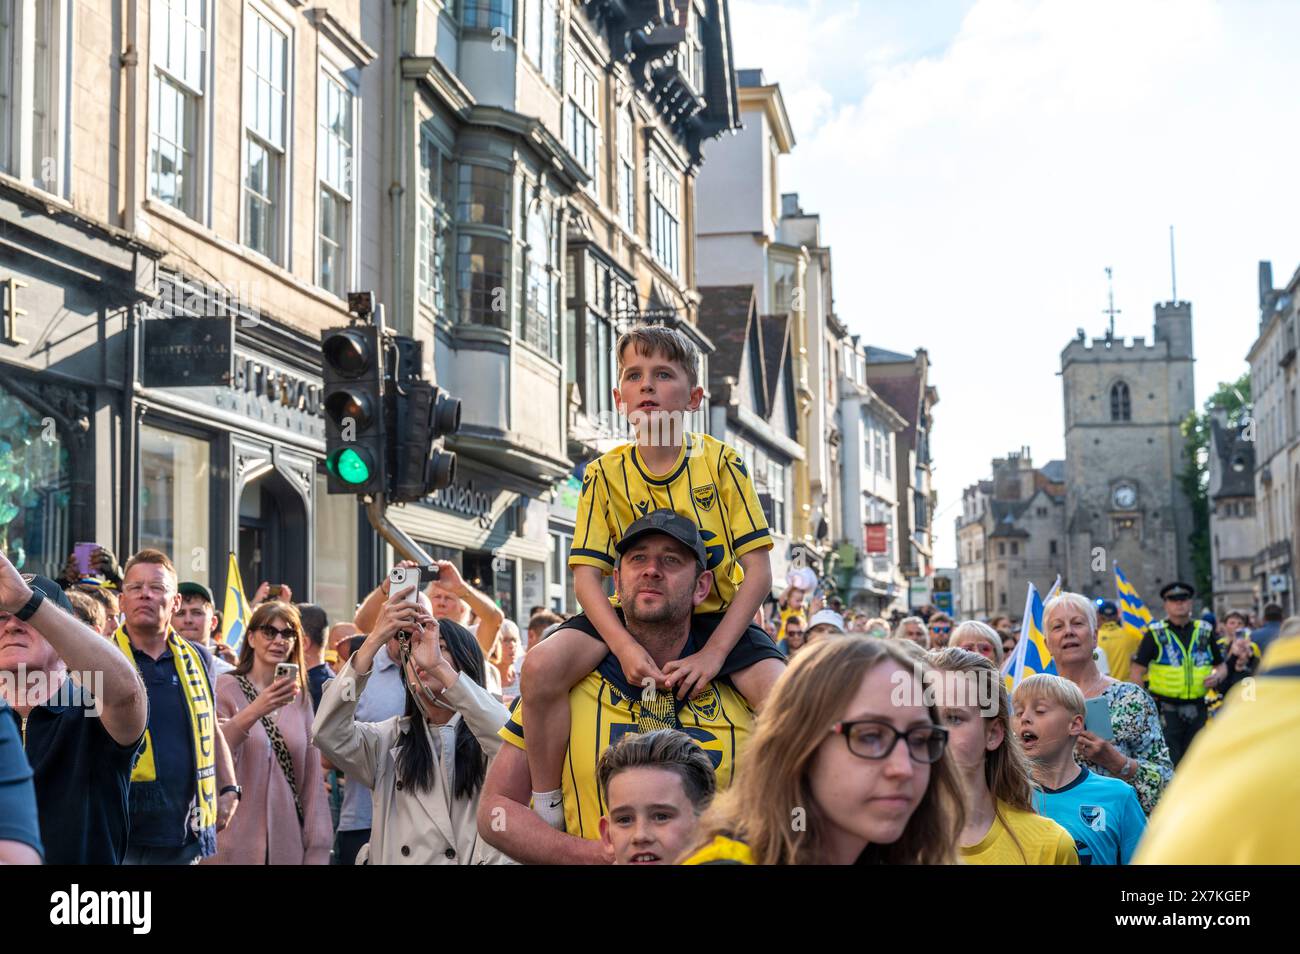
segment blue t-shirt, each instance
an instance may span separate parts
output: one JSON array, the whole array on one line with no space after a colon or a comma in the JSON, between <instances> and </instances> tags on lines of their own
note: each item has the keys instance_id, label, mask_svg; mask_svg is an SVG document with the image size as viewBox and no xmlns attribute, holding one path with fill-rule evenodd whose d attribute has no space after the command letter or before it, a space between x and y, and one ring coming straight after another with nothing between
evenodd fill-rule
<instances>
[{"instance_id":1,"label":"blue t-shirt","mask_svg":"<svg viewBox=\"0 0 1300 954\"><path fill-rule=\"evenodd\" d=\"M1076 779L1060 789L1035 789L1035 805L1040 814L1055 821L1067 830L1073 838L1081 865L1125 865L1129 863L1146 826L1146 817L1133 787L1119 779L1103 777L1081 766L1081 771Z\"/></svg>"},{"instance_id":2,"label":"blue t-shirt","mask_svg":"<svg viewBox=\"0 0 1300 954\"><path fill-rule=\"evenodd\" d=\"M20 727L17 715L6 703L0 700L0 841L14 841L30 846L43 856L44 852L39 834L38 816L32 772L22 746Z\"/></svg>"},{"instance_id":3,"label":"blue t-shirt","mask_svg":"<svg viewBox=\"0 0 1300 954\"><path fill-rule=\"evenodd\" d=\"M196 798L197 776L192 727L187 703L170 646L156 660L133 646L133 657L147 691L149 710L148 727L157 781L131 784L129 792L130 816L129 844L136 847L181 848L198 838L190 826L190 813ZM202 659L211 694L212 656L202 647L191 644Z\"/></svg>"}]
</instances>

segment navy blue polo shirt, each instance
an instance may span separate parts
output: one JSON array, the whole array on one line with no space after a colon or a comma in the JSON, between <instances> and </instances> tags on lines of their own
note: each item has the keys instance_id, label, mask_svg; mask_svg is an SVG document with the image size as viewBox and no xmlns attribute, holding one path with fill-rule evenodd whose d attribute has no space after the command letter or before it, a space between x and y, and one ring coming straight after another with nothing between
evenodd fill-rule
<instances>
[{"instance_id":1,"label":"navy blue polo shirt","mask_svg":"<svg viewBox=\"0 0 1300 954\"><path fill-rule=\"evenodd\" d=\"M18 842L29 846L43 854L40 836L32 772L22 747L20 725L17 715L6 703L0 700L0 840Z\"/></svg>"},{"instance_id":2,"label":"navy blue polo shirt","mask_svg":"<svg viewBox=\"0 0 1300 954\"><path fill-rule=\"evenodd\" d=\"M332 670L325 662L309 669L307 674L308 686L313 705L313 711L318 710L326 683L335 676Z\"/></svg>"},{"instance_id":3,"label":"navy blue polo shirt","mask_svg":"<svg viewBox=\"0 0 1300 954\"><path fill-rule=\"evenodd\" d=\"M191 719L172 651L169 644L157 660L132 645L133 657L147 692L149 709L148 735L153 747L156 782L134 782L130 787L130 845L161 848L181 848L198 839L190 826L190 811L196 797L196 766ZM203 646L189 644L202 656L210 696L212 692L212 656Z\"/></svg>"},{"instance_id":4,"label":"navy blue polo shirt","mask_svg":"<svg viewBox=\"0 0 1300 954\"><path fill-rule=\"evenodd\" d=\"M33 772L46 864L77 864L118 865L125 855L130 822L129 803L130 774L144 735L128 745L120 745L110 736L96 712L93 696L69 680L54 698L30 711L26 727L25 748Z\"/></svg>"}]
</instances>

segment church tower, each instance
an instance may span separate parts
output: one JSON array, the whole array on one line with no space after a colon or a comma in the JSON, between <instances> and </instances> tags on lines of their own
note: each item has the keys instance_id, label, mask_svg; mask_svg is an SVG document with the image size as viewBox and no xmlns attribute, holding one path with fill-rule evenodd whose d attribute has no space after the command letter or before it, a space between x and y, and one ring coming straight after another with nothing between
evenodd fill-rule
<instances>
[{"instance_id":1,"label":"church tower","mask_svg":"<svg viewBox=\"0 0 1300 954\"><path fill-rule=\"evenodd\" d=\"M1061 368L1064 396L1066 460L1066 565L1062 570L1068 588L1096 597L1115 599L1112 566L1116 560L1155 616L1161 615L1160 588L1174 579L1192 580L1189 537L1192 529L1191 506L1179 480L1186 463L1186 448L1179 424L1194 407L1192 316L1190 302L1176 301L1155 304L1154 341L1136 336L1131 343L1110 334L1086 342L1083 330L1061 353Z\"/></svg>"}]
</instances>

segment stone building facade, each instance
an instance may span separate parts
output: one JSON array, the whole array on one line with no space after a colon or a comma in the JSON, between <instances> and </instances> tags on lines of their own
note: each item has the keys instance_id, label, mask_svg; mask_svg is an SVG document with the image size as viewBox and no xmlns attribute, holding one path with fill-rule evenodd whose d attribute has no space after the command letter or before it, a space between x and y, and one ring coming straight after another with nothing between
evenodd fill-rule
<instances>
[{"instance_id":1,"label":"stone building facade","mask_svg":"<svg viewBox=\"0 0 1300 954\"><path fill-rule=\"evenodd\" d=\"M1147 605L1159 605L1158 589L1174 579L1190 580L1192 572L1188 539L1192 526L1191 506L1178 478L1186 466L1186 449L1179 425L1194 408L1193 347L1191 303L1181 301L1156 304L1153 340L1104 337L1086 341L1083 332L1061 352L1061 369L1064 397L1066 453L1066 564L1063 583L1081 592L1114 597L1112 567L1116 560Z\"/></svg>"},{"instance_id":2,"label":"stone building facade","mask_svg":"<svg viewBox=\"0 0 1300 954\"><path fill-rule=\"evenodd\" d=\"M956 521L960 605L965 616L987 618L997 615L1019 616L1023 611L1029 581L1045 594L1059 572L1064 576L1066 495L1064 461L1054 460L1041 468L1034 468L1028 447L992 461L992 477L967 487L963 493L963 511Z\"/></svg>"},{"instance_id":3,"label":"stone building facade","mask_svg":"<svg viewBox=\"0 0 1300 954\"><path fill-rule=\"evenodd\" d=\"M1300 510L1300 404L1296 362L1297 338L1297 296L1300 292L1300 269L1282 286L1274 289L1271 263L1259 263L1259 316L1258 335L1247 356L1251 372L1255 451L1254 489L1258 547L1251 568L1261 602L1278 604L1289 614L1296 612L1295 585L1300 546L1295 537Z\"/></svg>"},{"instance_id":4,"label":"stone building facade","mask_svg":"<svg viewBox=\"0 0 1300 954\"><path fill-rule=\"evenodd\" d=\"M1208 493L1213 595L1212 609L1219 618L1232 609L1248 611L1259 608L1257 582L1252 573L1252 564L1259 549L1255 502L1255 443L1239 422L1230 422L1226 410L1216 408L1210 420L1210 443L1208 459Z\"/></svg>"}]
</instances>

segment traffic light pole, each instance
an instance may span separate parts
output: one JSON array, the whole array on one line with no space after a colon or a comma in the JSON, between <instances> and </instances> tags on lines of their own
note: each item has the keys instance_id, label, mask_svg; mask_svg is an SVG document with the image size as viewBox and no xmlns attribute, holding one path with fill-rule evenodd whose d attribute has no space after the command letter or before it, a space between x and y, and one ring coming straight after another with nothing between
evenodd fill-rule
<instances>
[{"instance_id":1,"label":"traffic light pole","mask_svg":"<svg viewBox=\"0 0 1300 954\"><path fill-rule=\"evenodd\" d=\"M401 558L411 560L422 566L429 566L434 561L414 539L389 521L386 512L387 505L386 494L377 494L372 496L366 507L367 518L372 527L391 545Z\"/></svg>"}]
</instances>

